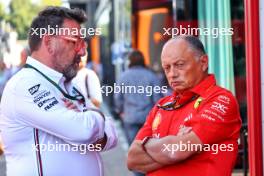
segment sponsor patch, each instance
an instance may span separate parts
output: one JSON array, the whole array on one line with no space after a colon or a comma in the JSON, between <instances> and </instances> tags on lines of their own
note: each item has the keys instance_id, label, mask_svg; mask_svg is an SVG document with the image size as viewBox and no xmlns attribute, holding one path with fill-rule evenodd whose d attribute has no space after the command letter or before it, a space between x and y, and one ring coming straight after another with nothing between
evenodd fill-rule
<instances>
[{"instance_id":1,"label":"sponsor patch","mask_svg":"<svg viewBox=\"0 0 264 176\"><path fill-rule=\"evenodd\" d=\"M217 111L223 113L221 114L226 114L226 110L229 108L221 103L214 101L212 105L211 104L211 109L213 109Z\"/></svg>"},{"instance_id":2,"label":"sponsor patch","mask_svg":"<svg viewBox=\"0 0 264 176\"><path fill-rule=\"evenodd\" d=\"M57 99L54 97L55 100L50 103L45 107L44 106L44 110L46 110L46 111L50 109L55 106L55 105L59 103Z\"/></svg>"},{"instance_id":3,"label":"sponsor patch","mask_svg":"<svg viewBox=\"0 0 264 176\"><path fill-rule=\"evenodd\" d=\"M204 113L202 114L206 114L210 116L211 116L211 115L221 120L222 121L224 121L223 117L222 117L217 113L210 110L204 110Z\"/></svg>"},{"instance_id":4,"label":"sponsor patch","mask_svg":"<svg viewBox=\"0 0 264 176\"><path fill-rule=\"evenodd\" d=\"M44 98L50 95L52 93L49 91L43 91L43 92L38 95L39 96L34 97L34 98L33 102L36 103L37 103Z\"/></svg>"},{"instance_id":5,"label":"sponsor patch","mask_svg":"<svg viewBox=\"0 0 264 176\"><path fill-rule=\"evenodd\" d=\"M38 105L38 107L41 107L52 100L56 100L56 98L54 97L50 98L49 98L39 102Z\"/></svg>"},{"instance_id":6,"label":"sponsor patch","mask_svg":"<svg viewBox=\"0 0 264 176\"><path fill-rule=\"evenodd\" d=\"M41 84L38 84L28 89L29 93L32 95L33 95L37 92L38 92L40 85Z\"/></svg>"},{"instance_id":7,"label":"sponsor patch","mask_svg":"<svg viewBox=\"0 0 264 176\"><path fill-rule=\"evenodd\" d=\"M226 104L230 104L230 98L226 96L222 95L220 95L220 97L219 95L217 99L221 102Z\"/></svg>"},{"instance_id":8,"label":"sponsor patch","mask_svg":"<svg viewBox=\"0 0 264 176\"><path fill-rule=\"evenodd\" d=\"M201 117L204 118L205 118L211 121L215 121L215 117L214 119L213 117L208 115L209 114L201 114Z\"/></svg>"}]
</instances>

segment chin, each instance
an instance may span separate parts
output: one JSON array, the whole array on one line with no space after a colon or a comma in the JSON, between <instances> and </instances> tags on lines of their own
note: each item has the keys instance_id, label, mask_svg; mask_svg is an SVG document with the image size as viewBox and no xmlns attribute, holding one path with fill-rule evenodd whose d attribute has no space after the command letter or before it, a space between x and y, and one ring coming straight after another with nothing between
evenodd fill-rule
<instances>
[{"instance_id":1,"label":"chin","mask_svg":"<svg viewBox=\"0 0 264 176\"><path fill-rule=\"evenodd\" d=\"M77 74L77 70L68 70L70 71L66 72L63 74L67 81L69 81L73 79Z\"/></svg>"},{"instance_id":2,"label":"chin","mask_svg":"<svg viewBox=\"0 0 264 176\"><path fill-rule=\"evenodd\" d=\"M187 89L179 86L171 88L176 92L181 93L185 91Z\"/></svg>"}]
</instances>

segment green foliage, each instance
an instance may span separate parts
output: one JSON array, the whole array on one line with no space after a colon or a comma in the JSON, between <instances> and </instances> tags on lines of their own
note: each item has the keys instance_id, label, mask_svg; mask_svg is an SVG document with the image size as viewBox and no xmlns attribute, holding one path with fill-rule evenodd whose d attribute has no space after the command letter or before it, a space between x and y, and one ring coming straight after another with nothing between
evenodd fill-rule
<instances>
[{"instance_id":1,"label":"green foliage","mask_svg":"<svg viewBox=\"0 0 264 176\"><path fill-rule=\"evenodd\" d=\"M29 29L31 23L34 17L37 16L38 12L46 6L55 5L53 6L58 6L62 4L61 0L40 0L42 1L38 4L34 4L31 0L11 0L11 2L9 6L10 10L10 13L6 16L6 21L10 23L13 28L17 31L19 40L20 39L26 39L27 37L27 33ZM1 5L0 7L0 20L1 18Z\"/></svg>"},{"instance_id":2,"label":"green foliage","mask_svg":"<svg viewBox=\"0 0 264 176\"><path fill-rule=\"evenodd\" d=\"M41 4L43 5L41 6L61 6L62 4L61 0L42 0Z\"/></svg>"},{"instance_id":3,"label":"green foliage","mask_svg":"<svg viewBox=\"0 0 264 176\"><path fill-rule=\"evenodd\" d=\"M6 16L4 9L4 6L1 2L0 4L0 22L3 18L4 20Z\"/></svg>"},{"instance_id":4,"label":"green foliage","mask_svg":"<svg viewBox=\"0 0 264 176\"><path fill-rule=\"evenodd\" d=\"M36 15L40 9L40 6L35 4L32 4L31 0L12 0L9 7L10 9L10 14L8 15L6 20L10 23L13 28L17 31L19 40L20 39L26 39L27 37L27 33L32 20Z\"/></svg>"}]
</instances>

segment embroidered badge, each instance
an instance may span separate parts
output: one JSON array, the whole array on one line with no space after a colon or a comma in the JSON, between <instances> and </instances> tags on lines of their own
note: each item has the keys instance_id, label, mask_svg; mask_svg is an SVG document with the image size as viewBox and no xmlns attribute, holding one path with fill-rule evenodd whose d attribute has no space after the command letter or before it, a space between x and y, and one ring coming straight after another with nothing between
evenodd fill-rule
<instances>
[{"instance_id":1,"label":"embroidered badge","mask_svg":"<svg viewBox=\"0 0 264 176\"><path fill-rule=\"evenodd\" d=\"M203 100L203 99L204 98L200 97L195 101L194 106L194 108L197 109Z\"/></svg>"}]
</instances>

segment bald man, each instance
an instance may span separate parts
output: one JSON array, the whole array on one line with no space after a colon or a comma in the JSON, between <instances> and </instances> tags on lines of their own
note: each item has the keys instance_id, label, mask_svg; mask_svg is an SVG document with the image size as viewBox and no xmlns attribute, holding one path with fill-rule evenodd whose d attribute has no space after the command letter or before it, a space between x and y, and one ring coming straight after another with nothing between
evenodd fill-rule
<instances>
[{"instance_id":1,"label":"bald man","mask_svg":"<svg viewBox=\"0 0 264 176\"><path fill-rule=\"evenodd\" d=\"M166 176L170 175L177 176L227 176L231 175L236 159L238 148L237 142L239 135L241 123L238 104L231 92L216 85L216 81L214 75L208 73L208 57L205 52L203 44L198 38L191 36L178 36L170 40L163 47L161 55L161 63L169 83L174 92L171 96L160 99L150 112L144 125L140 130L137 135L129 150L127 164L129 169L144 173L148 176Z\"/></svg>"}]
</instances>

